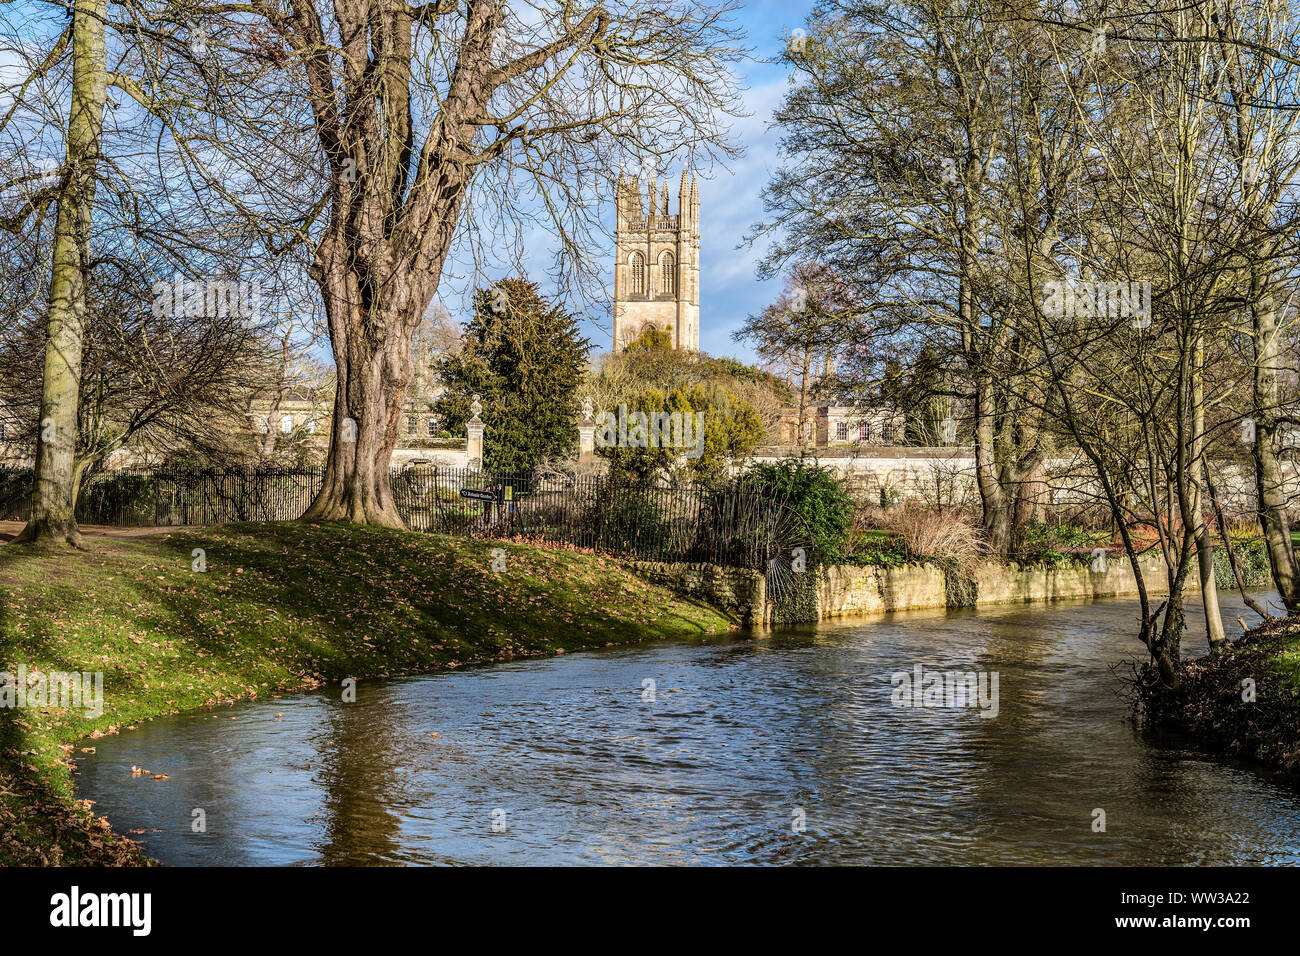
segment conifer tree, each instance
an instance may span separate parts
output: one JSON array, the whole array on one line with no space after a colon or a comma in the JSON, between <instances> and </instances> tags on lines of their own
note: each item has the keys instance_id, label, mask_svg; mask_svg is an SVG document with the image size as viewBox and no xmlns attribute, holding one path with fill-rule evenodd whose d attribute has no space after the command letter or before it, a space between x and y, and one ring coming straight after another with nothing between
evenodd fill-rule
<instances>
[{"instance_id":1,"label":"conifer tree","mask_svg":"<svg viewBox=\"0 0 1300 956\"><path fill-rule=\"evenodd\" d=\"M591 344L579 334L576 317L542 296L534 282L521 278L510 278L476 292L473 298L473 315L465 326L461 352L444 359L438 371L448 391L435 405L440 418L454 434L464 429L473 395L478 395L483 406L485 465L494 470L529 471L545 460L570 455L577 441L578 391L586 370L586 354Z\"/></svg>"}]
</instances>

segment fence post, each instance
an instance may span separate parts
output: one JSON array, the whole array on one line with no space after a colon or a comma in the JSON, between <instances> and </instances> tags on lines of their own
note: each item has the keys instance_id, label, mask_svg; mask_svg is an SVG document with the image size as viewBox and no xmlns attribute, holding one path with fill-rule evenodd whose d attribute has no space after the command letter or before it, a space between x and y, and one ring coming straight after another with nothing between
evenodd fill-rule
<instances>
[{"instance_id":1,"label":"fence post","mask_svg":"<svg viewBox=\"0 0 1300 956\"><path fill-rule=\"evenodd\" d=\"M478 394L474 394L470 409L472 417L467 424L467 468L474 470L481 470L482 466L483 446L483 437L485 426L480 417L482 409Z\"/></svg>"},{"instance_id":2,"label":"fence post","mask_svg":"<svg viewBox=\"0 0 1300 956\"><path fill-rule=\"evenodd\" d=\"M594 436L596 427L593 418L593 405L591 397L586 397L582 404L583 420L578 424L579 440L579 463L584 464L590 464L594 459L595 455Z\"/></svg>"}]
</instances>

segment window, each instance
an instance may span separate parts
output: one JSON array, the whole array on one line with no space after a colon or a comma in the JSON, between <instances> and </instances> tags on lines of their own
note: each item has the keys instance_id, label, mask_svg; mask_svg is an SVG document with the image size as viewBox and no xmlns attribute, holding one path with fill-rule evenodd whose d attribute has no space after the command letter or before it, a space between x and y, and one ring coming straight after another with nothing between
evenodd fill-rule
<instances>
[{"instance_id":1,"label":"window","mask_svg":"<svg viewBox=\"0 0 1300 956\"><path fill-rule=\"evenodd\" d=\"M280 431L284 434L290 434L293 430L293 419L292 415L282 415L280 419Z\"/></svg>"},{"instance_id":2,"label":"window","mask_svg":"<svg viewBox=\"0 0 1300 956\"><path fill-rule=\"evenodd\" d=\"M839 422L837 425L837 440L843 441L848 439L848 423L844 422Z\"/></svg>"},{"instance_id":3,"label":"window","mask_svg":"<svg viewBox=\"0 0 1300 956\"><path fill-rule=\"evenodd\" d=\"M408 416L407 421L407 434L412 436L416 434L418 423L416 418L412 416Z\"/></svg>"},{"instance_id":4,"label":"window","mask_svg":"<svg viewBox=\"0 0 1300 956\"><path fill-rule=\"evenodd\" d=\"M662 292L668 295L674 294L675 285L674 280L675 276L674 261L672 254L664 251L660 256L659 260L661 276L661 287Z\"/></svg>"},{"instance_id":5,"label":"window","mask_svg":"<svg viewBox=\"0 0 1300 956\"><path fill-rule=\"evenodd\" d=\"M633 253L631 261L631 295L644 295L646 278L645 259L641 252Z\"/></svg>"},{"instance_id":6,"label":"window","mask_svg":"<svg viewBox=\"0 0 1300 956\"><path fill-rule=\"evenodd\" d=\"M861 423L859 426L859 440L864 441L871 441L871 434L870 425L867 423Z\"/></svg>"},{"instance_id":7,"label":"window","mask_svg":"<svg viewBox=\"0 0 1300 956\"><path fill-rule=\"evenodd\" d=\"M437 427L437 419L432 417L426 420L426 429L427 437L436 439L438 430Z\"/></svg>"}]
</instances>

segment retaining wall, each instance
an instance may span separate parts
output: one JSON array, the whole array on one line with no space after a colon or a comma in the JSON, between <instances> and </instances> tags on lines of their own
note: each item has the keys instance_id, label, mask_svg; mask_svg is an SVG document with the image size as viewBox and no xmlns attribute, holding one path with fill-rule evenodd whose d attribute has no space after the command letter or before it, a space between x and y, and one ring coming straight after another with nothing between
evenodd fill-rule
<instances>
[{"instance_id":1,"label":"retaining wall","mask_svg":"<svg viewBox=\"0 0 1300 956\"><path fill-rule=\"evenodd\" d=\"M767 604L765 578L759 571L699 563L672 563L641 561L630 561L626 565L636 573L655 583L668 587L680 594L706 602L724 611L746 626L766 623Z\"/></svg>"},{"instance_id":2,"label":"retaining wall","mask_svg":"<svg viewBox=\"0 0 1300 956\"><path fill-rule=\"evenodd\" d=\"M1057 567L1008 565L991 559L977 563L972 581L950 589L946 571L937 565L925 564L888 567L831 566L815 584L817 620L878 614L901 610L945 607L959 602L955 595L973 596L974 606L1136 595L1136 580L1127 560L1111 556L1104 572L1094 572L1088 564L1073 564ZM720 608L746 625L769 623L775 614L768 603L764 578L756 571L703 564L676 564L653 562L629 562L630 568L648 579ZM1139 558L1150 595L1166 593L1163 559L1157 554ZM1193 591L1197 585L1192 577L1187 584Z\"/></svg>"}]
</instances>

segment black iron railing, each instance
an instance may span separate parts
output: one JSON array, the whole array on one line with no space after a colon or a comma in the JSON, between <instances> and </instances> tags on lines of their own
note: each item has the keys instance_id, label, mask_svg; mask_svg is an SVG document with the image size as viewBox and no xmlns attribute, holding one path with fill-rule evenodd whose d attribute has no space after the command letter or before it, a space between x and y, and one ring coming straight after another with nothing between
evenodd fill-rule
<instances>
[{"instance_id":1,"label":"black iron railing","mask_svg":"<svg viewBox=\"0 0 1300 956\"><path fill-rule=\"evenodd\" d=\"M700 484L648 485L616 476L586 476L554 472L524 473L492 472L421 465L395 469L390 476L395 503L409 529L452 535L515 538L563 544L647 560L709 563L765 569L773 553L781 551L784 503L741 480L715 487ZM76 513L79 523L119 526L170 526L298 519L322 487L322 469L258 469L195 471L123 471L99 473L85 480ZM31 470L0 470L0 518L26 518L31 486Z\"/></svg>"}]
</instances>

